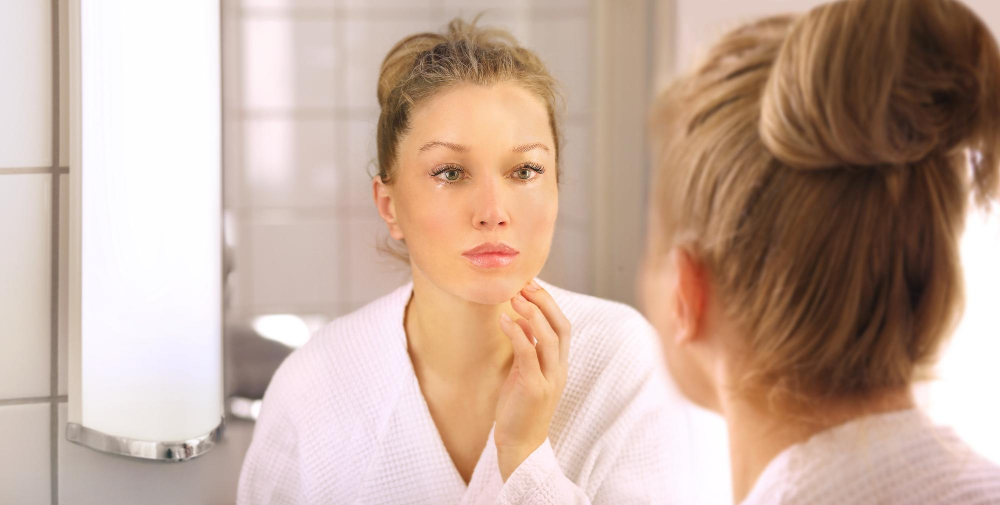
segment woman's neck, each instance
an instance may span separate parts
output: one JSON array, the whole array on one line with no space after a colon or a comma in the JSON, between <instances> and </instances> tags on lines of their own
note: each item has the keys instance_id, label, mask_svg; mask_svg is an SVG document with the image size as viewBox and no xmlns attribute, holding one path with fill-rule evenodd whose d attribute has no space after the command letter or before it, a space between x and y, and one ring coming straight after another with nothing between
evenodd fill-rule
<instances>
[{"instance_id":1,"label":"woman's neck","mask_svg":"<svg viewBox=\"0 0 1000 505\"><path fill-rule=\"evenodd\" d=\"M732 393L722 396L722 411L728 426L734 503L739 504L746 498L769 463L783 451L793 445L804 442L816 434L866 415L890 412L914 407L914 401L908 388L904 388L862 399L836 400L815 403L808 407L808 412L798 415L777 411L765 394L746 394Z\"/></svg>"},{"instance_id":2,"label":"woman's neck","mask_svg":"<svg viewBox=\"0 0 1000 505\"><path fill-rule=\"evenodd\" d=\"M462 381L467 381L476 377L491 379L499 374L505 377L513 358L513 351L508 337L502 332L499 322L501 312L516 316L509 302L498 305L487 305L470 302L443 291L414 269L413 295L407 307L404 321L410 357L419 373L431 374L440 379Z\"/></svg>"}]
</instances>

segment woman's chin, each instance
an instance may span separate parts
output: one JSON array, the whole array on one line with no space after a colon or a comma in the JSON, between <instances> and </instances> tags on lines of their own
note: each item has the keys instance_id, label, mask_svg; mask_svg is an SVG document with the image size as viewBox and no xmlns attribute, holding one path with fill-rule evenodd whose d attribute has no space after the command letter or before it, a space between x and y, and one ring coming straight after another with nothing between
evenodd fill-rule
<instances>
[{"instance_id":1,"label":"woman's chin","mask_svg":"<svg viewBox=\"0 0 1000 505\"><path fill-rule=\"evenodd\" d=\"M470 281L463 290L462 294L464 298L472 302L487 305L497 305L505 303L511 300L533 277L527 277L523 279L519 277L509 276L505 276L504 278L482 279Z\"/></svg>"}]
</instances>

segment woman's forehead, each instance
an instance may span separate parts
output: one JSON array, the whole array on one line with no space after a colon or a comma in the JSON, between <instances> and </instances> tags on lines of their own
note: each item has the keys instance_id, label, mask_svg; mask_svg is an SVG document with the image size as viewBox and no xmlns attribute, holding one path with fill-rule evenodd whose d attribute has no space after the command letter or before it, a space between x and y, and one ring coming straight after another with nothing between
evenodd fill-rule
<instances>
[{"instance_id":1,"label":"woman's forehead","mask_svg":"<svg viewBox=\"0 0 1000 505\"><path fill-rule=\"evenodd\" d=\"M477 143L508 143L512 146L539 143L545 144L552 150L552 136L549 112L544 102L537 96L515 84L503 83L492 86L462 85L453 87L433 96L416 106L411 116L406 138L421 149L429 141L451 142L472 147Z\"/></svg>"}]
</instances>

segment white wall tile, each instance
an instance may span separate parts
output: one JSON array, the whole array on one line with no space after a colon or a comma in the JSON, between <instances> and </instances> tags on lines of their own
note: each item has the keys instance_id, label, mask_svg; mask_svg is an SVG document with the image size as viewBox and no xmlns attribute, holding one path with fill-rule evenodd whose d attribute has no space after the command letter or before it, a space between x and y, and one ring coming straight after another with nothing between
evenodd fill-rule
<instances>
[{"instance_id":1,"label":"white wall tile","mask_svg":"<svg viewBox=\"0 0 1000 505\"><path fill-rule=\"evenodd\" d=\"M378 112L376 111L365 118L341 121L340 126L341 134L347 138L344 164L338 170L343 174L345 182L344 193L346 202L354 208L367 209L374 208L371 183L372 176L378 173L377 158L376 135Z\"/></svg>"},{"instance_id":2,"label":"white wall tile","mask_svg":"<svg viewBox=\"0 0 1000 505\"><path fill-rule=\"evenodd\" d=\"M57 343L58 361L58 395L67 395L68 353L68 288L69 284L68 263L69 217L68 200L70 179L69 175L59 175L59 196L60 200L59 219L59 236L58 259L59 263L58 286L58 339Z\"/></svg>"},{"instance_id":3,"label":"white wall tile","mask_svg":"<svg viewBox=\"0 0 1000 505\"><path fill-rule=\"evenodd\" d=\"M349 277L350 299L356 306L360 306L392 291L410 280L410 265L379 249L385 246L388 233L385 222L378 216L373 205L369 211L355 214L350 219L347 242L350 251L349 264Z\"/></svg>"},{"instance_id":4,"label":"white wall tile","mask_svg":"<svg viewBox=\"0 0 1000 505\"><path fill-rule=\"evenodd\" d=\"M0 451L5 461L0 472L0 503L23 505L47 505L51 503L50 440L50 403L22 405L0 406Z\"/></svg>"},{"instance_id":5,"label":"white wall tile","mask_svg":"<svg viewBox=\"0 0 1000 505\"><path fill-rule=\"evenodd\" d=\"M67 19L69 6L67 0L59 0L58 4L59 28L58 40L59 48L59 126L59 166L68 166L70 162L69 157L69 140L70 136L69 127L70 104L69 97L69 83L70 79L69 66L69 36Z\"/></svg>"},{"instance_id":6,"label":"white wall tile","mask_svg":"<svg viewBox=\"0 0 1000 505\"><path fill-rule=\"evenodd\" d=\"M50 389L50 372L51 276L51 175L41 174L24 175L0 175L0 234L4 243L0 250L0 314L0 399L21 397L48 396Z\"/></svg>"},{"instance_id":7,"label":"white wall tile","mask_svg":"<svg viewBox=\"0 0 1000 505\"><path fill-rule=\"evenodd\" d=\"M226 110L222 116L223 180L223 204L225 209L232 209L239 208L245 198L243 194L244 181L243 174L246 170L244 166L244 156L242 150L245 149L243 128L244 122L238 110Z\"/></svg>"},{"instance_id":8,"label":"white wall tile","mask_svg":"<svg viewBox=\"0 0 1000 505\"><path fill-rule=\"evenodd\" d=\"M241 203L245 206L262 208L271 207L313 207L339 205L343 203L340 191L345 175L338 170L336 159L337 134L335 121L331 119L254 119L244 122L244 174L247 193Z\"/></svg>"},{"instance_id":9,"label":"white wall tile","mask_svg":"<svg viewBox=\"0 0 1000 505\"><path fill-rule=\"evenodd\" d=\"M566 225L557 225L548 259L545 266L539 276L543 280L563 288L582 293L591 293L593 288L593 265L591 236L588 229L582 229Z\"/></svg>"},{"instance_id":10,"label":"white wall tile","mask_svg":"<svg viewBox=\"0 0 1000 505\"><path fill-rule=\"evenodd\" d=\"M276 309L295 305L318 306L329 305L340 301L341 264L344 247L339 232L338 220L332 216L322 217L302 216L293 218L277 216L256 219L243 228L243 246L236 268L243 270L241 279L249 279L249 284L242 286L247 295L244 301L249 306Z\"/></svg>"},{"instance_id":11,"label":"white wall tile","mask_svg":"<svg viewBox=\"0 0 1000 505\"><path fill-rule=\"evenodd\" d=\"M332 9L335 5L337 0L241 0L243 7L250 8L327 8Z\"/></svg>"},{"instance_id":12,"label":"white wall tile","mask_svg":"<svg viewBox=\"0 0 1000 505\"><path fill-rule=\"evenodd\" d=\"M335 44L334 19L260 18L247 18L243 25L243 98L245 107L252 109L326 108L335 106L336 100L337 73L340 69L338 54L338 49Z\"/></svg>"},{"instance_id":13,"label":"white wall tile","mask_svg":"<svg viewBox=\"0 0 1000 505\"><path fill-rule=\"evenodd\" d=\"M348 13L365 12L390 13L403 9L411 11L429 10L437 5L437 0L341 0L342 6L348 9Z\"/></svg>"},{"instance_id":14,"label":"white wall tile","mask_svg":"<svg viewBox=\"0 0 1000 505\"><path fill-rule=\"evenodd\" d=\"M393 19L363 18L341 21L339 25L346 35L346 84L344 104L353 109L370 109L378 107L377 94L377 84L382 61L392 47L406 36L429 31L438 31L440 27L432 22L429 13L425 15Z\"/></svg>"},{"instance_id":15,"label":"white wall tile","mask_svg":"<svg viewBox=\"0 0 1000 505\"><path fill-rule=\"evenodd\" d=\"M35 0L6 0L0 3L0 77L0 109L3 113L0 119L0 167L36 167L51 165L52 84L51 2Z\"/></svg>"},{"instance_id":16,"label":"white wall tile","mask_svg":"<svg viewBox=\"0 0 1000 505\"><path fill-rule=\"evenodd\" d=\"M222 118L223 180L224 204L225 208L233 208L239 206L241 186L240 173L242 166L242 126L243 122L242 109L242 89L244 85L240 72L243 58L242 33L243 18L239 16L234 4L238 4L242 0L224 0L222 14L222 97L223 105Z\"/></svg>"},{"instance_id":17,"label":"white wall tile","mask_svg":"<svg viewBox=\"0 0 1000 505\"><path fill-rule=\"evenodd\" d=\"M593 110L591 85L594 80L592 73L594 29L587 14L562 17L549 17L541 18L530 16L530 28L525 36L519 39L520 43L537 53L560 84L566 103L566 111L571 115L579 115Z\"/></svg>"},{"instance_id":18,"label":"white wall tile","mask_svg":"<svg viewBox=\"0 0 1000 505\"><path fill-rule=\"evenodd\" d=\"M559 222L581 226L588 226L592 224L594 200L593 187L593 144L588 123L574 122L564 122L563 131L564 139L561 154Z\"/></svg>"},{"instance_id":19,"label":"white wall tile","mask_svg":"<svg viewBox=\"0 0 1000 505\"><path fill-rule=\"evenodd\" d=\"M109 455L69 442L65 438L66 404L62 403L59 408L58 465L60 502L70 505L139 504L144 505L215 505L235 503L237 485L243 458L250 443L253 425L247 422L229 421L221 442L209 452L193 460L179 464L145 461Z\"/></svg>"},{"instance_id":20,"label":"white wall tile","mask_svg":"<svg viewBox=\"0 0 1000 505\"><path fill-rule=\"evenodd\" d=\"M521 10L526 10L540 3L529 0L443 0L443 4L446 9L461 9L465 15L473 15L481 10L492 9ZM561 5L563 4L584 3L588 0L547 0L544 5L557 4Z\"/></svg>"}]
</instances>

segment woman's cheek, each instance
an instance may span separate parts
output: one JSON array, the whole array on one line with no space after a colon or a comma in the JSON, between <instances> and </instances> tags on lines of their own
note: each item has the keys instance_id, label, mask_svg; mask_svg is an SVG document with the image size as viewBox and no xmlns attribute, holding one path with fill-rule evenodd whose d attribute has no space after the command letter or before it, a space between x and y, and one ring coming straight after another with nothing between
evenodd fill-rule
<instances>
[{"instance_id":1,"label":"woman's cheek","mask_svg":"<svg viewBox=\"0 0 1000 505\"><path fill-rule=\"evenodd\" d=\"M455 221L459 218L459 213L455 211L456 207L433 199L427 199L427 201L416 202L411 211L413 217L410 224L414 229L414 234L423 240L437 244L443 239L458 234L461 229Z\"/></svg>"},{"instance_id":2,"label":"woman's cheek","mask_svg":"<svg viewBox=\"0 0 1000 505\"><path fill-rule=\"evenodd\" d=\"M551 196L548 201L536 201L522 209L524 213L521 219L524 224L522 236L526 242L526 246L530 244L533 254L539 263L544 263L550 249L553 236L558 209L558 200Z\"/></svg>"}]
</instances>

